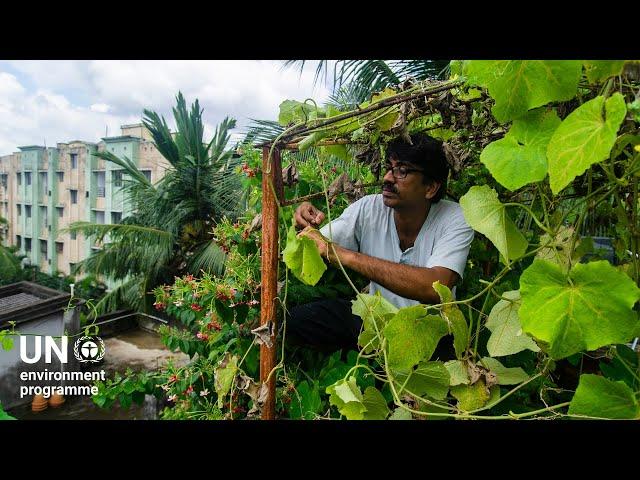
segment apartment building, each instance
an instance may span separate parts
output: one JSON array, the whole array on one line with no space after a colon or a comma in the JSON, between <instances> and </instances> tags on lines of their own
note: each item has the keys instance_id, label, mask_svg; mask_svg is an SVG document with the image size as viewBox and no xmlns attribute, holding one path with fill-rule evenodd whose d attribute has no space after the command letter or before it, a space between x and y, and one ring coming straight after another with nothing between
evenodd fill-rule
<instances>
[{"instance_id":1,"label":"apartment building","mask_svg":"<svg viewBox=\"0 0 640 480\"><path fill-rule=\"evenodd\" d=\"M68 275L76 263L90 255L93 250L101 247L80 234L61 233L61 229L76 221L87 221L99 223L118 223L131 213L131 205L125 200L121 189L125 176L119 166L94 156L95 152L108 151L120 157L126 156L132 160L151 182L156 183L171 165L155 148L148 130L141 124L121 125L121 136L104 137L98 144L76 140L65 143L58 143L56 147L32 146L18 147L20 151L0 158L0 215L8 220L8 226L0 226L5 245L14 245L45 273L55 274L60 271Z\"/></svg>"}]
</instances>

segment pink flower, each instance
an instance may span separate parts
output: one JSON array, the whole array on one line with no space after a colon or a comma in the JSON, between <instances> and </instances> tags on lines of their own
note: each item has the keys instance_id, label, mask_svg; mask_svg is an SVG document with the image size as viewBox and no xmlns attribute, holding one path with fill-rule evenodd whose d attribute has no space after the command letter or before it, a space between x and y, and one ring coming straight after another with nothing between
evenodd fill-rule
<instances>
[{"instance_id":1,"label":"pink flower","mask_svg":"<svg viewBox=\"0 0 640 480\"><path fill-rule=\"evenodd\" d=\"M217 330L215 331L220 331L222 328L220 324L217 320L213 319L207 324L207 329L211 330L212 329Z\"/></svg>"},{"instance_id":2,"label":"pink flower","mask_svg":"<svg viewBox=\"0 0 640 480\"><path fill-rule=\"evenodd\" d=\"M186 395L193 393L194 390L192 385L190 385L185 392L185 394L188 394Z\"/></svg>"},{"instance_id":3,"label":"pink flower","mask_svg":"<svg viewBox=\"0 0 640 480\"><path fill-rule=\"evenodd\" d=\"M177 398L177 394L174 394L170 396L169 395L168 400L171 402L176 402L178 397Z\"/></svg>"},{"instance_id":4,"label":"pink flower","mask_svg":"<svg viewBox=\"0 0 640 480\"><path fill-rule=\"evenodd\" d=\"M198 339L206 341L207 339L208 341L208 335L204 333L200 332L198 332L196 336Z\"/></svg>"},{"instance_id":5,"label":"pink flower","mask_svg":"<svg viewBox=\"0 0 640 480\"><path fill-rule=\"evenodd\" d=\"M193 311L201 311L203 308L199 305L195 303L192 303L190 307Z\"/></svg>"},{"instance_id":6,"label":"pink flower","mask_svg":"<svg viewBox=\"0 0 640 480\"><path fill-rule=\"evenodd\" d=\"M205 397L209 395L209 393L208 389L205 388L205 389L200 392L199 394L201 397Z\"/></svg>"},{"instance_id":7,"label":"pink flower","mask_svg":"<svg viewBox=\"0 0 640 480\"><path fill-rule=\"evenodd\" d=\"M165 309L166 308L166 304L163 302L156 302L152 305L154 306L156 310L161 311Z\"/></svg>"}]
</instances>

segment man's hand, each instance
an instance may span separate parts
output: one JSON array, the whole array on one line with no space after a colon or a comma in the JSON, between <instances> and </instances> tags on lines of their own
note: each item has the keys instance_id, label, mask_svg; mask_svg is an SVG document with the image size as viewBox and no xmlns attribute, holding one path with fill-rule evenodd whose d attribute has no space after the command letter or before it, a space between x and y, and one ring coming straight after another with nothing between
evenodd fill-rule
<instances>
[{"instance_id":1,"label":"man's hand","mask_svg":"<svg viewBox=\"0 0 640 480\"><path fill-rule=\"evenodd\" d=\"M325 214L321 211L316 208L309 202L303 202L296 210L294 217L295 221L298 228L302 228L310 226L315 227L319 226L325 218Z\"/></svg>"},{"instance_id":2,"label":"man's hand","mask_svg":"<svg viewBox=\"0 0 640 480\"><path fill-rule=\"evenodd\" d=\"M301 237L305 237L309 238L315 242L319 250L321 256L327 258L327 254L329 247L330 241L322 235L320 231L310 226L307 226L296 236Z\"/></svg>"}]
</instances>

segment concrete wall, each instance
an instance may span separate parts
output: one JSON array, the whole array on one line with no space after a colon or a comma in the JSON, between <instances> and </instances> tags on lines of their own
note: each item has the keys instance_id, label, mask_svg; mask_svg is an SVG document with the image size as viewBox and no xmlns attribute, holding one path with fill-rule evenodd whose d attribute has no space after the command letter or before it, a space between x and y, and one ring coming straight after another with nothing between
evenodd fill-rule
<instances>
[{"instance_id":1,"label":"concrete wall","mask_svg":"<svg viewBox=\"0 0 640 480\"><path fill-rule=\"evenodd\" d=\"M56 355L52 355L52 360L50 364L45 363L44 336L61 336L65 331L71 334L79 331L79 316L75 308L65 312L61 309L33 320L21 322L16 328L18 332L41 337L41 357L39 362L32 364L28 364L22 361L20 354L20 337L14 336L14 347L8 351L0 349L0 401L5 410L32 402L32 396L26 396L20 399L20 386L31 386L60 385L62 382L48 381L24 381L20 379L20 373L25 372L64 371L77 371L80 363L75 359L73 351L74 339L69 337L67 353L68 363L63 365L59 361ZM29 335L26 342L28 358L33 358L35 351L35 339ZM60 348L61 341L57 339L56 343Z\"/></svg>"}]
</instances>

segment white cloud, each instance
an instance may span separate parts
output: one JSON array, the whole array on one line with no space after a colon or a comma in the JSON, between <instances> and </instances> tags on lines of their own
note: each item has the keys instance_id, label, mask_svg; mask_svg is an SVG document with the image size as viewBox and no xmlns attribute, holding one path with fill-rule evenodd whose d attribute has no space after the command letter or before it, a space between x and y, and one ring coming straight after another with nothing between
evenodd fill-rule
<instances>
[{"instance_id":1,"label":"white cloud","mask_svg":"<svg viewBox=\"0 0 640 480\"><path fill-rule=\"evenodd\" d=\"M93 104L90 106L90 110L94 112L103 113L107 113L112 108L108 105L103 103L96 103L98 104Z\"/></svg>"},{"instance_id":2,"label":"white cloud","mask_svg":"<svg viewBox=\"0 0 640 480\"><path fill-rule=\"evenodd\" d=\"M189 106L197 97L204 112L205 132L209 138L218 123L227 115L239 120L234 139L246 127L249 118L276 119L279 103L288 98L303 100L311 96L320 102L327 98L328 90L322 86L313 87L314 67L307 68L301 77L297 68L282 69L282 61L16 61L0 63L0 155L11 153L20 145L41 144L46 138L47 146L76 139L98 142L108 127L109 135L117 135L121 124L140 122L145 108L165 116L171 128L174 128L171 110L175 105L175 96L181 90ZM2 63L17 72L17 76L3 71Z\"/></svg>"}]
</instances>

